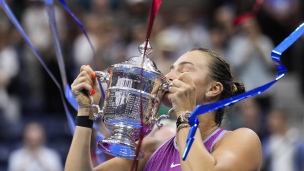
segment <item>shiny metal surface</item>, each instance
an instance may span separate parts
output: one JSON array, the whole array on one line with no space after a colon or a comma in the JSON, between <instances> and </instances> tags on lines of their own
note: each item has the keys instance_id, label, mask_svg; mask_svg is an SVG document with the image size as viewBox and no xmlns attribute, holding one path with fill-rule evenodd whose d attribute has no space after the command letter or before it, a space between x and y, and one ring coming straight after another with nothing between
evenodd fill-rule
<instances>
[{"instance_id":1,"label":"shiny metal surface","mask_svg":"<svg viewBox=\"0 0 304 171\"><path fill-rule=\"evenodd\" d=\"M104 122L106 126L112 133L111 137L110 137L98 142L98 147L106 153L111 155L128 159L134 159L137 145L135 143L139 138L140 129L142 128L144 136L148 135L152 130L155 123L160 127L161 125L159 121L168 116L163 116L157 118L158 111L164 94L167 90L169 82L150 59L141 57L134 57L122 63L113 65L107 69L107 72L95 71L96 75L100 78L101 81L107 82L108 88L105 92L106 95L103 110L98 109L98 113L94 116L102 116ZM141 151L137 159L142 159L145 155ZM141 124L141 110L143 115L143 124ZM92 104L92 107L99 108L95 105Z\"/></svg>"}]
</instances>

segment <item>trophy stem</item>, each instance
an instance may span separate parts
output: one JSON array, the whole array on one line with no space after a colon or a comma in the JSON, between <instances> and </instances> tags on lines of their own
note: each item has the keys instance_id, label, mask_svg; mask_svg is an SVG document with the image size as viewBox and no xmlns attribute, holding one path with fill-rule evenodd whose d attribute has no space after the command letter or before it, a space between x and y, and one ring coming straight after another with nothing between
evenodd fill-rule
<instances>
[{"instance_id":1,"label":"trophy stem","mask_svg":"<svg viewBox=\"0 0 304 171\"><path fill-rule=\"evenodd\" d=\"M134 137L138 136L138 130L130 126L120 125L115 125L112 130L112 134L110 137L100 141L97 143L98 148L104 152L113 156L124 158L132 160L136 157L136 152L137 144L135 143L135 139ZM144 153L140 150L139 154L136 160L140 160L144 157Z\"/></svg>"}]
</instances>

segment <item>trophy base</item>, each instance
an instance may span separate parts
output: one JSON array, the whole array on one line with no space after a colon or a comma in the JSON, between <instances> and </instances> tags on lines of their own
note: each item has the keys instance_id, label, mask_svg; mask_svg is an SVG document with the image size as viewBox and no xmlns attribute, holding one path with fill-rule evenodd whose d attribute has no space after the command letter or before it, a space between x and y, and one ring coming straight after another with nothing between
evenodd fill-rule
<instances>
[{"instance_id":1,"label":"trophy base","mask_svg":"<svg viewBox=\"0 0 304 171\"><path fill-rule=\"evenodd\" d=\"M108 154L113 156L128 159L133 161L136 156L136 151L137 145L134 141L132 137L127 134L120 132L116 132L115 130L116 133L110 137L103 140L99 141L97 145L99 149ZM144 158L144 153L140 150L136 160L139 160Z\"/></svg>"}]
</instances>

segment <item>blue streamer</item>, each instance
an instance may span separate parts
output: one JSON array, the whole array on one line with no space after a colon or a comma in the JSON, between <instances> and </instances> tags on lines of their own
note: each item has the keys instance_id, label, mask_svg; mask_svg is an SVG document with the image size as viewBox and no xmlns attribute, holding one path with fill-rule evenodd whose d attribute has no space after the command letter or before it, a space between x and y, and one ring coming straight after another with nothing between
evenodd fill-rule
<instances>
[{"instance_id":1,"label":"blue streamer","mask_svg":"<svg viewBox=\"0 0 304 171\"><path fill-rule=\"evenodd\" d=\"M57 26L56 23L56 18L54 8L53 0L45 0L46 7L48 16L49 18L49 22L53 40L54 44L54 48L55 50L58 63L62 81L63 86L64 90L64 94L69 103L77 110L78 108L78 106L75 98L67 81L67 76L64 63L61 47L59 39Z\"/></svg>"},{"instance_id":2,"label":"blue streamer","mask_svg":"<svg viewBox=\"0 0 304 171\"><path fill-rule=\"evenodd\" d=\"M73 107L75 110L78 110L78 105L76 100L73 94L69 85L67 83L65 86L65 96L68 101Z\"/></svg>"},{"instance_id":3,"label":"blue streamer","mask_svg":"<svg viewBox=\"0 0 304 171\"><path fill-rule=\"evenodd\" d=\"M77 110L78 110L78 105L69 85L67 84L67 80L64 62L60 44L58 31L56 23L56 19L53 0L45 0L45 2L48 14L50 27L51 29L54 45L55 50L61 76L65 94L65 96L69 103ZM94 123L93 128L97 130L97 140L99 141L103 139L104 138L103 134L99 131L98 126L94 121ZM70 120L69 122L71 122L70 126L71 126L70 130L74 130L76 126L74 121L73 119L71 120L69 119L73 117L71 117L70 113L66 113L68 120ZM99 151L96 149L95 151L97 155ZM99 163L102 160L98 160Z\"/></svg>"},{"instance_id":4,"label":"blue streamer","mask_svg":"<svg viewBox=\"0 0 304 171\"><path fill-rule=\"evenodd\" d=\"M304 23L303 23L292 33L274 49L272 50L271 57L277 66L278 72L277 76L276 76L275 80L272 81L262 86L256 88L244 93L210 104L204 105L199 105L194 109L189 118L189 123L191 127L189 131L186 147L182 157L183 160L185 160L188 154L192 144L194 140L194 136L196 132L197 128L197 116L210 112L229 105L245 99L262 93L272 86L274 84L286 74L287 70L282 64L281 61L280 57L282 53L294 43L304 32Z\"/></svg>"},{"instance_id":5,"label":"blue streamer","mask_svg":"<svg viewBox=\"0 0 304 171\"><path fill-rule=\"evenodd\" d=\"M88 41L91 48L93 52L94 64L95 70L97 70L98 69L96 59L96 52L91 42L89 37L83 24L82 23L71 10L66 3L65 0L59 0L59 1L65 9L71 16L76 22L80 27L83 33ZM101 90L101 93L104 100L105 98L105 93L102 87L100 82L98 82L99 84L99 86ZM47 0L49 1L51 0Z\"/></svg>"},{"instance_id":6,"label":"blue streamer","mask_svg":"<svg viewBox=\"0 0 304 171\"><path fill-rule=\"evenodd\" d=\"M57 26L56 23L56 18L54 8L53 0L45 0L45 3L49 21L50 28L52 35L54 46L55 51L58 64L60 73L61 74L62 84L64 91L64 93L65 97L72 106L77 110L78 105L77 104L76 100L71 91L70 87L67 82L67 79L65 67L63 57L60 43L59 39ZM76 126L73 118L70 112L66 112L66 115L69 123L70 129L74 134L75 128ZM65 102L64 103L64 108L68 109Z\"/></svg>"},{"instance_id":7,"label":"blue streamer","mask_svg":"<svg viewBox=\"0 0 304 171\"><path fill-rule=\"evenodd\" d=\"M65 101L63 96L63 92L61 87L57 80L45 64L38 52L35 48L33 44L25 32L16 18L13 14L11 10L5 1L6 0L0 0L0 5L1 7L10 19L22 36L27 43L30 47L32 51L38 60L51 78L59 89L62 101L63 101L64 107L65 112L69 114L68 116L67 114L68 123L71 130L71 132L73 132L74 134L75 126L74 121L72 118L70 113L68 109Z\"/></svg>"},{"instance_id":8,"label":"blue streamer","mask_svg":"<svg viewBox=\"0 0 304 171\"><path fill-rule=\"evenodd\" d=\"M94 54L94 56L96 56L94 47L93 46L85 29L84 25L82 23L71 10L66 3L65 0L59 0L59 1L65 9L72 17L80 27L83 33L87 39ZM96 65L96 60L95 63ZM47 0L49 1L51 0Z\"/></svg>"}]
</instances>

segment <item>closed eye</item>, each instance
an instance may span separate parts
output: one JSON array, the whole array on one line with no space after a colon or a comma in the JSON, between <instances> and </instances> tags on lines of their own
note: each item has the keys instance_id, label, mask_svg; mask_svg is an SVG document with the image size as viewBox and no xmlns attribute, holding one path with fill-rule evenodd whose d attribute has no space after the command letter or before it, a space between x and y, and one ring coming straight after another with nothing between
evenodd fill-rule
<instances>
[{"instance_id":1,"label":"closed eye","mask_svg":"<svg viewBox=\"0 0 304 171\"><path fill-rule=\"evenodd\" d=\"M194 65L193 63L184 61L184 62L179 63L177 66L177 70L177 71L182 73L187 72L189 72L195 69ZM170 68L170 71L174 70L175 68L176 70L176 68L173 64Z\"/></svg>"},{"instance_id":2,"label":"closed eye","mask_svg":"<svg viewBox=\"0 0 304 171\"><path fill-rule=\"evenodd\" d=\"M174 68L173 64L169 69L170 69L170 71L174 69Z\"/></svg>"}]
</instances>

